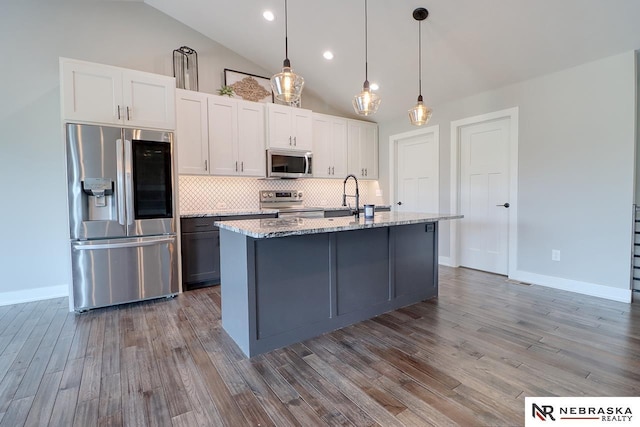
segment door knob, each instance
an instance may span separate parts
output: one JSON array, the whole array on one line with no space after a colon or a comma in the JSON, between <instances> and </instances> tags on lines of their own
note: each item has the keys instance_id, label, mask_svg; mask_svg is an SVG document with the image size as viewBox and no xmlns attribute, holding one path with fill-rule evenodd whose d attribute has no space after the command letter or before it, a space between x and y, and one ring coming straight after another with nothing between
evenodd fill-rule
<instances>
[{"instance_id":1,"label":"door knob","mask_svg":"<svg viewBox=\"0 0 640 427\"><path fill-rule=\"evenodd\" d=\"M500 207L509 208L510 206L510 205L507 201L506 203L497 205L495 206Z\"/></svg>"},{"instance_id":2,"label":"door knob","mask_svg":"<svg viewBox=\"0 0 640 427\"><path fill-rule=\"evenodd\" d=\"M398 204L396 205L400 205L404 204L400 201L396 203Z\"/></svg>"}]
</instances>

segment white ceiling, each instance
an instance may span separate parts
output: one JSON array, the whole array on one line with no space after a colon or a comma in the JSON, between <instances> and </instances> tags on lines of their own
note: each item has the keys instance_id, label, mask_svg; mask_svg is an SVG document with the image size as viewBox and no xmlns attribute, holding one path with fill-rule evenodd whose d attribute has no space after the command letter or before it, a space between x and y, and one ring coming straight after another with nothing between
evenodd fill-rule
<instances>
[{"instance_id":1,"label":"white ceiling","mask_svg":"<svg viewBox=\"0 0 640 427\"><path fill-rule=\"evenodd\" d=\"M411 17L415 7L426 7L431 14L422 25L423 53L423 95L427 104L435 105L640 47L640 0L369 0L369 80L380 84L381 107L373 119L380 122L404 115L415 104L418 93L418 23ZM361 90L364 79L364 0L288 0L289 56L293 69L305 78L305 88L338 110L351 111L351 98ZM284 0L143 0L148 4L171 16L273 73L280 71L284 57ZM264 9L273 10L276 20L269 23L261 17ZM335 58L330 62L321 56L327 48L334 52Z\"/></svg>"}]
</instances>

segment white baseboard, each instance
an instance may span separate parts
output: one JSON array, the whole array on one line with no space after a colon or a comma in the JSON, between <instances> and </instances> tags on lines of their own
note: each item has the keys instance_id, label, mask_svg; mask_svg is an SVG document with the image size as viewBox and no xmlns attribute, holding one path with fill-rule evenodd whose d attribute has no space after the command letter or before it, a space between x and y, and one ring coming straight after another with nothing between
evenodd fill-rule
<instances>
[{"instance_id":1,"label":"white baseboard","mask_svg":"<svg viewBox=\"0 0 640 427\"><path fill-rule=\"evenodd\" d=\"M438 260L439 265L441 265L453 267L453 265L450 257L446 256L440 256L439 255Z\"/></svg>"},{"instance_id":2,"label":"white baseboard","mask_svg":"<svg viewBox=\"0 0 640 427\"><path fill-rule=\"evenodd\" d=\"M526 283L548 287L607 299L627 303L631 303L632 299L632 291L629 289L623 289L586 282L576 281L574 280L549 276L517 270L510 275L509 278L515 280Z\"/></svg>"},{"instance_id":3,"label":"white baseboard","mask_svg":"<svg viewBox=\"0 0 640 427\"><path fill-rule=\"evenodd\" d=\"M6 292L0 292L0 306L15 304L62 297L69 297L69 285L59 285L55 286L37 288Z\"/></svg>"}]
</instances>

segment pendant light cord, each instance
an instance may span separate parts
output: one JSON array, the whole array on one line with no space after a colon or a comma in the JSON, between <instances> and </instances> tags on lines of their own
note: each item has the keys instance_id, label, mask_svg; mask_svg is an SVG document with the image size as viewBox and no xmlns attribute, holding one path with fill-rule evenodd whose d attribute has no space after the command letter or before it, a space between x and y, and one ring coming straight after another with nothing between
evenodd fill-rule
<instances>
[{"instance_id":1,"label":"pendant light cord","mask_svg":"<svg viewBox=\"0 0 640 427\"><path fill-rule=\"evenodd\" d=\"M368 17L367 4L367 0L365 0L365 81L368 82Z\"/></svg>"},{"instance_id":2,"label":"pendant light cord","mask_svg":"<svg viewBox=\"0 0 640 427\"><path fill-rule=\"evenodd\" d=\"M287 11L288 9L287 4L287 0L285 0L285 59L288 60L288 16Z\"/></svg>"},{"instance_id":3,"label":"pendant light cord","mask_svg":"<svg viewBox=\"0 0 640 427\"><path fill-rule=\"evenodd\" d=\"M421 55L421 22L423 21L419 21L419 97L422 98L421 90L422 82L421 75L422 77L421 64L422 66Z\"/></svg>"}]
</instances>

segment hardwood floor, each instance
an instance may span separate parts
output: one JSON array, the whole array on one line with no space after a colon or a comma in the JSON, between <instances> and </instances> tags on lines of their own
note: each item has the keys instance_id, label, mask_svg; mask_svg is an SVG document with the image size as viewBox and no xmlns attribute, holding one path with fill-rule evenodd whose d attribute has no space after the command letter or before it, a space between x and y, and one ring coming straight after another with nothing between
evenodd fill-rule
<instances>
[{"instance_id":1,"label":"hardwood floor","mask_svg":"<svg viewBox=\"0 0 640 427\"><path fill-rule=\"evenodd\" d=\"M363 426L524 425L524 396L640 396L640 305L625 304L534 286L510 283L503 277L470 270L440 267L440 296L319 337L247 360L221 328L219 287L192 291L174 298L97 310L80 315L68 313L66 298L0 307L0 426L256 426L304 426L325 425Z\"/></svg>"}]
</instances>

